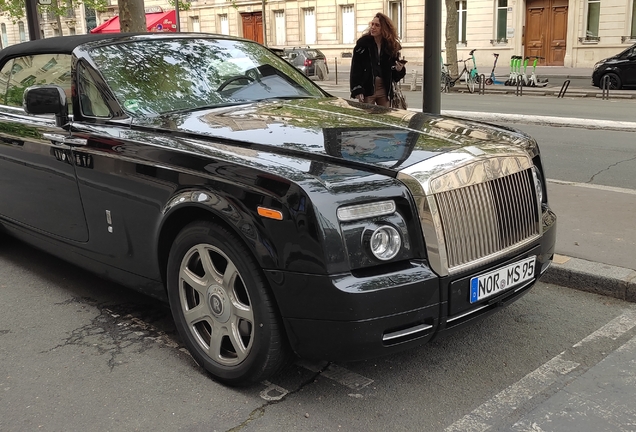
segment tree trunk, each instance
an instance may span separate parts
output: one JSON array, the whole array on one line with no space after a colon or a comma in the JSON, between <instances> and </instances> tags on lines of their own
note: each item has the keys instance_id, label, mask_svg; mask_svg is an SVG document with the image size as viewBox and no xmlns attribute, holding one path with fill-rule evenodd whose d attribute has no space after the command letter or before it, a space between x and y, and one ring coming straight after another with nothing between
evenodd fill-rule
<instances>
[{"instance_id":1,"label":"tree trunk","mask_svg":"<svg viewBox=\"0 0 636 432\"><path fill-rule=\"evenodd\" d=\"M119 13L120 29L121 33L143 32L147 32L144 4L144 0L118 0Z\"/></svg>"},{"instance_id":2,"label":"tree trunk","mask_svg":"<svg viewBox=\"0 0 636 432\"><path fill-rule=\"evenodd\" d=\"M457 52L458 36L458 17L456 0L445 0L446 10L446 23L445 40L446 58L445 63L450 64L449 71L452 77L456 77L458 74Z\"/></svg>"}]
</instances>

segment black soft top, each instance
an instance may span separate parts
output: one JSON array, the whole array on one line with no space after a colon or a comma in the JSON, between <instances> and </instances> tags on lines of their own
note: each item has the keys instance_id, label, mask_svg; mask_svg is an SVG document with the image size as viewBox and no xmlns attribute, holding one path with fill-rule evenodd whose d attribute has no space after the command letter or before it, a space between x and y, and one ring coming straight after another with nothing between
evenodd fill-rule
<instances>
[{"instance_id":1,"label":"black soft top","mask_svg":"<svg viewBox=\"0 0 636 432\"><path fill-rule=\"evenodd\" d=\"M0 51L0 65L8 58L12 58L22 55L47 54L52 54L56 53L63 54L71 54L76 47L82 44L95 41L109 39L119 39L130 36L130 34L92 34L64 36L35 40L12 45Z\"/></svg>"},{"instance_id":2,"label":"black soft top","mask_svg":"<svg viewBox=\"0 0 636 432\"><path fill-rule=\"evenodd\" d=\"M24 55L49 54L71 54L76 47L86 43L104 40L110 40L114 41L127 39L132 36L146 35L153 38L170 37L170 38L181 37L192 37L193 35L202 38L214 37L228 39L237 39L227 36L215 35L200 33L109 33L104 34L93 34L62 36L36 40L25 42L10 46L4 49L0 50L0 66L8 59Z\"/></svg>"}]
</instances>

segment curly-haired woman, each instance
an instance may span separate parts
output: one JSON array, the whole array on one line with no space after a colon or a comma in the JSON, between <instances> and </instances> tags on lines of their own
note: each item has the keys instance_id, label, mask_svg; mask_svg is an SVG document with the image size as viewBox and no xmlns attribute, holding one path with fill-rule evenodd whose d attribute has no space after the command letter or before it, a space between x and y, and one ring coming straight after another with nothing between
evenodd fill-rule
<instances>
[{"instance_id":1,"label":"curly-haired woman","mask_svg":"<svg viewBox=\"0 0 636 432\"><path fill-rule=\"evenodd\" d=\"M396 29L390 18L381 13L377 13L370 24L369 30L362 35L357 41L353 52L350 79L351 98L364 102L388 107L391 95L391 81L397 82L405 76L406 70L404 63L399 60L401 46L398 40Z\"/></svg>"}]
</instances>

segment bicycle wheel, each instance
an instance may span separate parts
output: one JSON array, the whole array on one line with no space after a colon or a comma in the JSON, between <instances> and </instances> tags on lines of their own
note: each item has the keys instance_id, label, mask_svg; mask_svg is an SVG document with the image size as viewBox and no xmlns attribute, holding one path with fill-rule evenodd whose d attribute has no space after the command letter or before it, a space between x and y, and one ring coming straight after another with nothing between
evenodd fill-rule
<instances>
[{"instance_id":1,"label":"bicycle wheel","mask_svg":"<svg viewBox=\"0 0 636 432\"><path fill-rule=\"evenodd\" d=\"M476 83L476 79L473 75L469 74L468 75L466 79L466 83L469 93L474 93Z\"/></svg>"},{"instance_id":2,"label":"bicycle wheel","mask_svg":"<svg viewBox=\"0 0 636 432\"><path fill-rule=\"evenodd\" d=\"M449 90L450 84L450 78L444 71L441 76L441 92L445 92L446 94Z\"/></svg>"}]
</instances>

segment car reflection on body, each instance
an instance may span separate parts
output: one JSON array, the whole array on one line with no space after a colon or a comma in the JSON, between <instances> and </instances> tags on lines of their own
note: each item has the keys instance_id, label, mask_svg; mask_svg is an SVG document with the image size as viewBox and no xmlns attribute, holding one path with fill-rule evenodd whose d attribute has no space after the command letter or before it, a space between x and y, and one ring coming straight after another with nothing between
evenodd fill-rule
<instances>
[{"instance_id":1,"label":"car reflection on body","mask_svg":"<svg viewBox=\"0 0 636 432\"><path fill-rule=\"evenodd\" d=\"M412 348L497 310L525 294L552 262L557 219L548 206L543 168L537 143L522 132L458 119L384 108L331 97L279 56L252 41L201 34L119 34L59 37L15 45L0 51L0 174L0 223L6 232L95 273L168 302L179 334L196 361L215 378L229 385L261 381L279 370L291 355L334 361L359 360Z\"/></svg>"}]
</instances>

